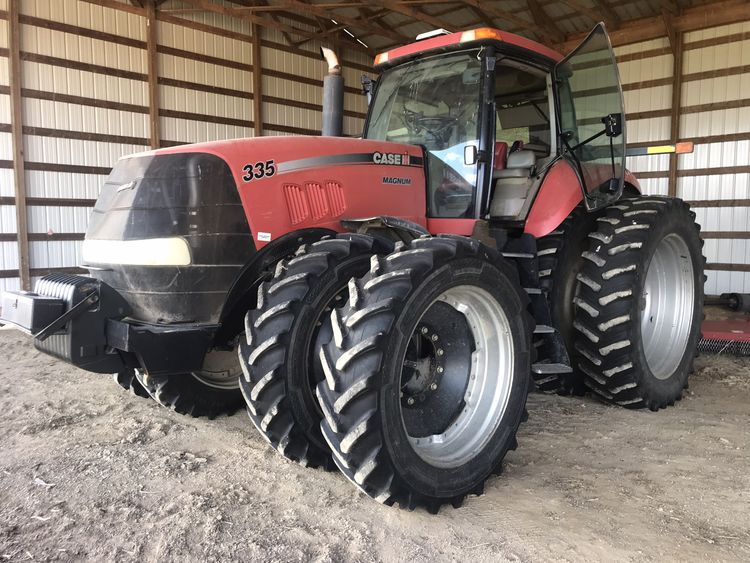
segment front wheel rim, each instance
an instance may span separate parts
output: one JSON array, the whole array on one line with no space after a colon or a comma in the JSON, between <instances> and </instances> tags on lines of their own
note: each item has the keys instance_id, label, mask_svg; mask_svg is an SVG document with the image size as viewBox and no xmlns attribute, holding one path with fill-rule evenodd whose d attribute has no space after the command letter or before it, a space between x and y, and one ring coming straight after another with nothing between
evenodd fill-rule
<instances>
[{"instance_id":1,"label":"front wheel rim","mask_svg":"<svg viewBox=\"0 0 750 563\"><path fill-rule=\"evenodd\" d=\"M654 376L660 380L668 379L678 368L684 356L693 324L695 301L695 283L693 266L689 249L684 239L675 232L663 238L658 244L649 264L645 279L641 301L641 331L644 353L648 366Z\"/></svg>"},{"instance_id":2,"label":"front wheel rim","mask_svg":"<svg viewBox=\"0 0 750 563\"><path fill-rule=\"evenodd\" d=\"M203 384L209 387L222 390L234 390L239 388L239 378L242 372L238 359L236 348L229 350L212 350L206 354L201 370L189 374Z\"/></svg>"},{"instance_id":3,"label":"front wheel rim","mask_svg":"<svg viewBox=\"0 0 750 563\"><path fill-rule=\"evenodd\" d=\"M434 467L451 468L463 465L482 452L495 434L505 415L511 395L515 362L512 331L509 320L501 305L488 291L476 286L464 285L451 288L443 293L428 307L415 328L415 334L422 332L433 307L447 305L464 318L473 343L468 352L463 345L456 353L471 356L453 363L454 369L447 369L451 362L442 360L453 352L447 347L434 346L435 362L415 361L405 356L402 360L401 384L402 388L401 407L402 423L412 448L421 459ZM429 364L438 370L445 365L440 375L443 380L456 387L453 377L466 378L462 396L454 393L453 404L446 407L455 409L455 416L434 433L415 432L413 423L407 421L415 419L409 409L423 409L426 415L436 410L427 404L421 406L410 392L415 370L423 368ZM433 330L439 343L440 326ZM438 383L434 392L440 392ZM462 370L460 365L465 365L468 369Z\"/></svg>"}]
</instances>

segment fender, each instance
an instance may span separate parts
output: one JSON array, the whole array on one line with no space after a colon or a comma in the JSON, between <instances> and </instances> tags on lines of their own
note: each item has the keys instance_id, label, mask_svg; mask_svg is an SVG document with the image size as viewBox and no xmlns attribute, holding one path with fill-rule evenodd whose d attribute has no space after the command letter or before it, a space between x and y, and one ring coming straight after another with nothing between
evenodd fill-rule
<instances>
[{"instance_id":1,"label":"fender","mask_svg":"<svg viewBox=\"0 0 750 563\"><path fill-rule=\"evenodd\" d=\"M424 235L428 235L431 233L421 225L411 221L391 216L384 215L373 217L342 220L341 223L343 227L357 233L366 233L379 230L393 233L398 239L406 242Z\"/></svg>"},{"instance_id":2,"label":"fender","mask_svg":"<svg viewBox=\"0 0 750 563\"><path fill-rule=\"evenodd\" d=\"M557 228L583 199L580 183L577 175L570 164L566 160L561 160L552 167L545 177L526 221L524 232L538 238L545 236ZM625 170L623 193L641 194L640 185L636 177L629 170Z\"/></svg>"},{"instance_id":3,"label":"fender","mask_svg":"<svg viewBox=\"0 0 750 563\"><path fill-rule=\"evenodd\" d=\"M538 238L547 235L560 225L571 212L583 199L579 178L570 164L566 161L561 159L549 170L544 179L530 211L525 225L524 232Z\"/></svg>"},{"instance_id":4,"label":"fender","mask_svg":"<svg viewBox=\"0 0 750 563\"><path fill-rule=\"evenodd\" d=\"M288 233L276 239L262 248L243 266L229 290L221 312L220 319L221 326L216 333L214 342L219 344L227 342L243 330L244 318L246 311L254 307L257 296L257 289L264 277L264 273L282 259L293 254L301 245L308 244L321 240L324 236L332 236L337 233L331 229L311 228Z\"/></svg>"}]
</instances>

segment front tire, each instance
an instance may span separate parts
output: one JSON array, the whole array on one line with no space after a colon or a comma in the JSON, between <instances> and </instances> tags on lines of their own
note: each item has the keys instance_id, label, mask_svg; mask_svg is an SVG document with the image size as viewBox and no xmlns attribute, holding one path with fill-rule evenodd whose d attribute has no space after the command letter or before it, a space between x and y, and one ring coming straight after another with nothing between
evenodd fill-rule
<instances>
[{"instance_id":1,"label":"front tire","mask_svg":"<svg viewBox=\"0 0 750 563\"><path fill-rule=\"evenodd\" d=\"M113 375L113 379L120 387L136 396L144 398L150 398L150 394L148 392L138 380L136 376L136 371L132 368L124 368L124 369L114 374Z\"/></svg>"},{"instance_id":2,"label":"front tire","mask_svg":"<svg viewBox=\"0 0 750 563\"><path fill-rule=\"evenodd\" d=\"M590 234L590 249L583 254L586 262L578 276L575 326L577 333L578 368L586 375L586 384L600 397L624 407L657 410L680 400L693 366L703 313L704 258L695 215L684 201L675 198L639 197L625 200L607 208L606 215L598 219L599 228Z\"/></svg>"},{"instance_id":3,"label":"front tire","mask_svg":"<svg viewBox=\"0 0 750 563\"><path fill-rule=\"evenodd\" d=\"M384 258L373 258L369 274L350 282L348 304L331 314L334 338L320 353L326 379L317 386L317 393L325 418L320 426L341 472L368 496L389 505L395 502L409 510L421 505L434 513L445 503L458 507L468 493L481 494L485 479L498 470L506 453L516 447L516 430L524 418L530 371L532 320L526 311L528 299L519 284L517 270L495 252L471 239L459 237L419 238Z\"/></svg>"},{"instance_id":4,"label":"front tire","mask_svg":"<svg viewBox=\"0 0 750 563\"><path fill-rule=\"evenodd\" d=\"M136 369L137 379L153 399L162 405L179 413L197 418L204 417L212 419L222 415L231 415L244 406L244 401L239 388L239 379L241 372L236 350L222 350L214 349L207 354L201 371L192 373L166 374L153 375Z\"/></svg>"}]
</instances>

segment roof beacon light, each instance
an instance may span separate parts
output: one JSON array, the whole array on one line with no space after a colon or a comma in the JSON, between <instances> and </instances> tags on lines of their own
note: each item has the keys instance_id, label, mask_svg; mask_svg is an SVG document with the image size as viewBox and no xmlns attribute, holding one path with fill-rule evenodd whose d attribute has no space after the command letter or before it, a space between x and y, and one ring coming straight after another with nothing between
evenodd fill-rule
<instances>
[{"instance_id":1,"label":"roof beacon light","mask_svg":"<svg viewBox=\"0 0 750 563\"><path fill-rule=\"evenodd\" d=\"M419 41L443 35L450 35L450 32L442 28L422 33L416 36L416 40Z\"/></svg>"}]
</instances>

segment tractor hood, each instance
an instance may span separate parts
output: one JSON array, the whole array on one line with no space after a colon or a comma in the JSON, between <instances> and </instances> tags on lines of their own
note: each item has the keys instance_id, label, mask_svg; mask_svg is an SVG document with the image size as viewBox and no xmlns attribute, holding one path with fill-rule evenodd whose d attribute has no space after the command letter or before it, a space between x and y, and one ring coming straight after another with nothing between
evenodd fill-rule
<instances>
[{"instance_id":1,"label":"tractor hood","mask_svg":"<svg viewBox=\"0 0 750 563\"><path fill-rule=\"evenodd\" d=\"M418 147L383 142L329 137L269 137L187 145L146 152L120 159L106 181L92 213L82 250L83 266L126 298L136 320L164 323L216 323L226 294L240 271L258 249L288 233L314 227L343 231L341 220L393 215L425 225L425 179L422 150Z\"/></svg>"},{"instance_id":2,"label":"tractor hood","mask_svg":"<svg viewBox=\"0 0 750 563\"><path fill-rule=\"evenodd\" d=\"M243 139L188 145L155 151L149 154L164 155L183 153L208 153L221 158L231 170L256 246L260 247L289 232L310 227L319 227L342 231L341 220L387 215L393 215L424 225L426 207L424 156L422 147L379 141L336 137L281 136Z\"/></svg>"}]
</instances>

